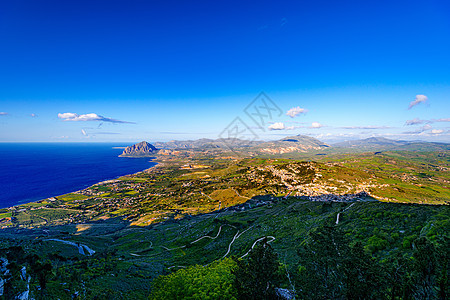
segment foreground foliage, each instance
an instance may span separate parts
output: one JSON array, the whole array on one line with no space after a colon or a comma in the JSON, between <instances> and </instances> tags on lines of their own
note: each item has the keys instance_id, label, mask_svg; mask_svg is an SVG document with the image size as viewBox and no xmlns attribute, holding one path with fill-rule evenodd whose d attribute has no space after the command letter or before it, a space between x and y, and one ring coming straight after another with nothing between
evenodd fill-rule
<instances>
[{"instance_id":1,"label":"foreground foliage","mask_svg":"<svg viewBox=\"0 0 450 300\"><path fill-rule=\"evenodd\" d=\"M161 276L155 280L154 287L150 299L160 300L171 299L236 299L236 292L232 285L234 278L232 270L236 268L236 263L231 259L224 259L207 266L192 266L185 269L181 269L169 275Z\"/></svg>"},{"instance_id":2,"label":"foreground foliage","mask_svg":"<svg viewBox=\"0 0 450 300\"><path fill-rule=\"evenodd\" d=\"M237 267L233 273L235 276L234 286L240 299L273 299L277 298L276 289L280 281L278 272L280 265L277 259L277 255L268 243L266 238L262 243L257 245L250 253L247 259L236 259Z\"/></svg>"}]
</instances>

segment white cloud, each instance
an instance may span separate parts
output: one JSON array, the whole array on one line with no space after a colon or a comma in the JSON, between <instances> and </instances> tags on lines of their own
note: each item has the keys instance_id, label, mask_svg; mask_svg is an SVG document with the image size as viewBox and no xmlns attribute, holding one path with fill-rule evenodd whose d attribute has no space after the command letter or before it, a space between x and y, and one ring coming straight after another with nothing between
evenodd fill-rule
<instances>
[{"instance_id":1,"label":"white cloud","mask_svg":"<svg viewBox=\"0 0 450 300\"><path fill-rule=\"evenodd\" d=\"M415 99L411 102L410 103L408 109L410 109L415 106L419 104L420 103L425 103L428 99L428 97L424 95L416 95Z\"/></svg>"},{"instance_id":2,"label":"white cloud","mask_svg":"<svg viewBox=\"0 0 450 300\"><path fill-rule=\"evenodd\" d=\"M291 108L287 111L286 115L290 116L292 118L296 117L297 115L306 113L309 110L302 108L299 107L299 106Z\"/></svg>"},{"instance_id":3,"label":"white cloud","mask_svg":"<svg viewBox=\"0 0 450 300\"><path fill-rule=\"evenodd\" d=\"M432 129L432 126L428 124L427 124L423 126L422 129L424 131Z\"/></svg>"},{"instance_id":4,"label":"white cloud","mask_svg":"<svg viewBox=\"0 0 450 300\"><path fill-rule=\"evenodd\" d=\"M272 124L267 128L270 130L284 130L285 128L285 127L284 123L280 122L275 122L277 123Z\"/></svg>"},{"instance_id":5,"label":"white cloud","mask_svg":"<svg viewBox=\"0 0 450 300\"><path fill-rule=\"evenodd\" d=\"M116 123L128 123L135 124L132 122L122 121L120 120L104 117L100 115L93 113L79 115L75 113L58 113L58 118L62 119L65 121L98 121Z\"/></svg>"},{"instance_id":6,"label":"white cloud","mask_svg":"<svg viewBox=\"0 0 450 300\"><path fill-rule=\"evenodd\" d=\"M5 116L9 114L6 112L0 112L0 116Z\"/></svg>"},{"instance_id":7,"label":"white cloud","mask_svg":"<svg viewBox=\"0 0 450 300\"><path fill-rule=\"evenodd\" d=\"M444 130L440 129L435 129L431 130L431 133L434 134L440 134L444 132Z\"/></svg>"},{"instance_id":8,"label":"white cloud","mask_svg":"<svg viewBox=\"0 0 450 300\"><path fill-rule=\"evenodd\" d=\"M444 118L428 120L422 120L418 118L416 118L412 120L407 120L405 123L405 125L414 125L427 123L444 122L450 122L450 118Z\"/></svg>"},{"instance_id":9,"label":"white cloud","mask_svg":"<svg viewBox=\"0 0 450 300\"><path fill-rule=\"evenodd\" d=\"M417 129L413 131L402 132L405 134L414 134L412 135L417 134L422 135L426 134L426 131L428 131L432 129L432 126L428 124L426 124L420 128Z\"/></svg>"},{"instance_id":10,"label":"white cloud","mask_svg":"<svg viewBox=\"0 0 450 300\"><path fill-rule=\"evenodd\" d=\"M428 120L421 120L418 118L416 118L412 120L407 120L405 123L405 125L414 125L426 123L430 123L429 122Z\"/></svg>"},{"instance_id":11,"label":"white cloud","mask_svg":"<svg viewBox=\"0 0 450 300\"><path fill-rule=\"evenodd\" d=\"M318 122L313 122L310 127L311 128L320 128L324 126Z\"/></svg>"},{"instance_id":12,"label":"white cloud","mask_svg":"<svg viewBox=\"0 0 450 300\"><path fill-rule=\"evenodd\" d=\"M94 113L85 114L79 115L75 113L59 113L58 116L58 118L64 119L66 121L101 121L102 117Z\"/></svg>"}]
</instances>

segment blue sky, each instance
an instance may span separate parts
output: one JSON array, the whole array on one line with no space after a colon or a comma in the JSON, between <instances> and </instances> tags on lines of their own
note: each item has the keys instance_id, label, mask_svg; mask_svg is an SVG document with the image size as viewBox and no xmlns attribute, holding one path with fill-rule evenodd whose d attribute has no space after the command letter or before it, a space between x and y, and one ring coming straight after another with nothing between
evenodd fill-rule
<instances>
[{"instance_id":1,"label":"blue sky","mask_svg":"<svg viewBox=\"0 0 450 300\"><path fill-rule=\"evenodd\" d=\"M221 136L229 124L238 116L256 139L275 139L287 135L306 134L328 142L376 136L400 139L450 142L450 4L446 1L262 1L255 2L227 1L15 1L0 2L0 141L70 141L115 142L156 141ZM263 91L281 112L265 118L263 124L256 124L244 110ZM299 113L291 117L285 114L295 107Z\"/></svg>"}]
</instances>

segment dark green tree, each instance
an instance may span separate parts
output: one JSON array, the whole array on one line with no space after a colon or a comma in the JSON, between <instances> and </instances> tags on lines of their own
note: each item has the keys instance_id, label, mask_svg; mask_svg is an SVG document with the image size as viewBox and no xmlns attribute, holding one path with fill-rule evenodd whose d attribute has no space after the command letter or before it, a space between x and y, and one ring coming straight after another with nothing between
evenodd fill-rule
<instances>
[{"instance_id":1,"label":"dark green tree","mask_svg":"<svg viewBox=\"0 0 450 300\"><path fill-rule=\"evenodd\" d=\"M46 291L46 286L48 281L51 277L53 268L51 263L47 262L43 263L39 261L34 262L30 265L32 274L37 277L42 292Z\"/></svg>"},{"instance_id":2,"label":"dark green tree","mask_svg":"<svg viewBox=\"0 0 450 300\"><path fill-rule=\"evenodd\" d=\"M434 245L425 237L420 237L414 241L413 261L412 272L411 276L413 289L413 299L438 299L438 286L437 282L438 276L438 254Z\"/></svg>"},{"instance_id":3,"label":"dark green tree","mask_svg":"<svg viewBox=\"0 0 450 300\"><path fill-rule=\"evenodd\" d=\"M387 258L383 263L384 269L384 273L385 279L389 279L389 283L386 287L386 297L391 300L398 299L411 299L411 283L408 276L409 266L410 263L408 259L404 257L402 253L397 253L392 256Z\"/></svg>"},{"instance_id":4,"label":"dark green tree","mask_svg":"<svg viewBox=\"0 0 450 300\"><path fill-rule=\"evenodd\" d=\"M363 246L359 243L357 243L351 247L348 256L343 259L343 276L345 285L345 299L379 299L383 298L384 286L385 279L384 276L385 273L378 262L370 255L365 252Z\"/></svg>"},{"instance_id":5,"label":"dark green tree","mask_svg":"<svg viewBox=\"0 0 450 300\"><path fill-rule=\"evenodd\" d=\"M300 258L299 264L298 281L302 297L310 299L340 299L344 293L345 282L344 281L344 262L350 250L343 234L334 226L323 226L311 232L307 240L303 243L302 247L297 251Z\"/></svg>"},{"instance_id":6,"label":"dark green tree","mask_svg":"<svg viewBox=\"0 0 450 300\"><path fill-rule=\"evenodd\" d=\"M308 299L375 299L384 298L384 284L383 272L379 263L370 255L364 251L364 248L359 242L350 248L348 240L336 225L326 225L316 229L310 233L309 237L298 251L300 259L297 280L300 288L299 296Z\"/></svg>"},{"instance_id":7,"label":"dark green tree","mask_svg":"<svg viewBox=\"0 0 450 300\"><path fill-rule=\"evenodd\" d=\"M236 259L237 267L233 272L235 279L234 285L238 293L239 299L277 299L275 288L279 280L278 270L280 265L278 261L277 256L272 247L268 243L266 238L261 243L256 246L249 254L247 259Z\"/></svg>"},{"instance_id":8,"label":"dark green tree","mask_svg":"<svg viewBox=\"0 0 450 300\"><path fill-rule=\"evenodd\" d=\"M6 267L9 272L5 277L6 281L4 284L4 293L5 299L14 299L17 294L25 290L26 286L25 282L21 277L21 270L25 261L25 253L22 246L10 246L6 251L6 257L9 263Z\"/></svg>"},{"instance_id":9,"label":"dark green tree","mask_svg":"<svg viewBox=\"0 0 450 300\"><path fill-rule=\"evenodd\" d=\"M440 268L439 277L438 279L439 299L448 299L450 296L450 285L448 281L450 269L450 239L446 236L441 236L438 241L439 243L437 247L438 255L438 259L441 267Z\"/></svg>"}]
</instances>

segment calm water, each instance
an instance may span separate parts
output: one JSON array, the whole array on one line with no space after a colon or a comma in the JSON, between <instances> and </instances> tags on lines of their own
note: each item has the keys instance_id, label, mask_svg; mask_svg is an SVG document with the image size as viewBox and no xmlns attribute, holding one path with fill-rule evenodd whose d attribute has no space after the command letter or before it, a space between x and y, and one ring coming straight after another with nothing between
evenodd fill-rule
<instances>
[{"instance_id":1,"label":"calm water","mask_svg":"<svg viewBox=\"0 0 450 300\"><path fill-rule=\"evenodd\" d=\"M120 176L141 171L155 165L149 158L118 158L123 149L112 149L118 146L129 146L124 144L109 144L103 143L99 144L75 143L62 144L50 143L0 143L0 208L8 207L14 205L38 200L71 192L85 188L100 181L116 178Z\"/></svg>"}]
</instances>

